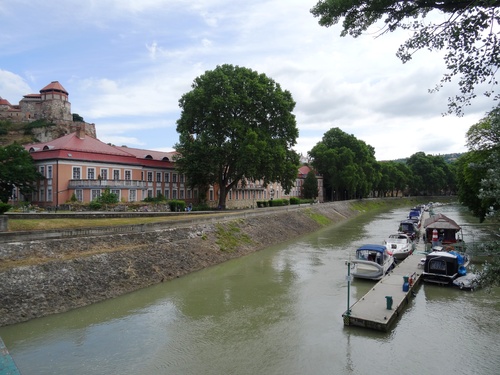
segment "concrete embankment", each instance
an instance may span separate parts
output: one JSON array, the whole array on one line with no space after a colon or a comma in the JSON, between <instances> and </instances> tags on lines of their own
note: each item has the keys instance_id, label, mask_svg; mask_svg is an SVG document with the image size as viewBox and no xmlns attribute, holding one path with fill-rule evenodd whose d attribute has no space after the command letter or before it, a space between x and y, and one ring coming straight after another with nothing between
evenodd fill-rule
<instances>
[{"instance_id":1,"label":"concrete embankment","mask_svg":"<svg viewBox=\"0 0 500 375\"><path fill-rule=\"evenodd\" d=\"M55 313L62 312L121 295L145 287L179 277L204 268L224 262L315 231L324 226L352 218L367 210L382 209L390 206L411 205L415 202L398 199L338 202L274 210L253 210L259 215L241 214L219 219L194 221L190 225L185 224L147 232L115 234L56 239L21 241L0 244L0 326L12 324Z\"/></svg>"}]
</instances>

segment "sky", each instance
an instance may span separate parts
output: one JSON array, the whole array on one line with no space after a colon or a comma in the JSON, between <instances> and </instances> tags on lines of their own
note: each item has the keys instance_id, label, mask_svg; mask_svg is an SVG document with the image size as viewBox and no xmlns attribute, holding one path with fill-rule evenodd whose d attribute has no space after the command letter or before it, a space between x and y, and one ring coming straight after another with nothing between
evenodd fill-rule
<instances>
[{"instance_id":1,"label":"sky","mask_svg":"<svg viewBox=\"0 0 500 375\"><path fill-rule=\"evenodd\" d=\"M436 86L446 71L440 54L421 50L405 65L396 56L397 49L410 35L401 31L377 37L376 28L357 38L340 37L340 26L323 28L309 11L318 0L54 0L42 1L20 0L0 0L0 96L17 105L25 94L36 93L52 81L59 81L68 92L72 111L96 126L97 138L106 143L152 150L171 151L178 140L175 123L180 117L179 98L190 90L195 78L223 64L245 67L266 75L291 93L296 103L294 111L299 132L295 150L305 155L319 142L329 129L338 128L374 147L376 160L391 160L408 157L419 151L434 155L467 151L465 133L492 108L491 100L480 98L466 109L464 117L442 116L447 110L447 98L459 90L457 85L447 85L438 93L427 92Z\"/></svg>"}]
</instances>

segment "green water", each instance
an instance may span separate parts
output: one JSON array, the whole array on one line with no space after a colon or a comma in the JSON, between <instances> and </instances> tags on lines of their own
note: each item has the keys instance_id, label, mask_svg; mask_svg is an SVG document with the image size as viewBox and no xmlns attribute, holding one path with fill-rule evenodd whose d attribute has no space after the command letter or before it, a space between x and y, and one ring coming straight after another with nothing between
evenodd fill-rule
<instances>
[{"instance_id":1,"label":"green water","mask_svg":"<svg viewBox=\"0 0 500 375\"><path fill-rule=\"evenodd\" d=\"M289 374L498 374L500 366L500 290L468 292L424 284L401 318L390 332L385 333L343 326L341 314L346 310L347 290L345 261L361 243L381 243L385 237L397 230L397 224L408 213L406 208L366 215L287 243L169 282L84 308L11 326L0 328L0 334L23 375L56 374ZM444 206L439 210L461 224L474 220L456 206ZM372 282L355 280L351 285L351 303L355 302L372 286ZM482 227L470 226L464 233L465 240L480 241L484 235Z\"/></svg>"}]
</instances>

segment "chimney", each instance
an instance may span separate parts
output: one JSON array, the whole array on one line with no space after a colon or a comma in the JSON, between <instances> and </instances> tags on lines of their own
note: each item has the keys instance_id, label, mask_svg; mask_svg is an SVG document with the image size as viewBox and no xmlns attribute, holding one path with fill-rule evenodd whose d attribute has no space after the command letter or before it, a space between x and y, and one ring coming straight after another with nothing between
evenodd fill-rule
<instances>
[{"instance_id":1,"label":"chimney","mask_svg":"<svg viewBox=\"0 0 500 375\"><path fill-rule=\"evenodd\" d=\"M85 137L85 131L84 124L80 124L77 128L76 132L76 136L80 139L84 139Z\"/></svg>"}]
</instances>

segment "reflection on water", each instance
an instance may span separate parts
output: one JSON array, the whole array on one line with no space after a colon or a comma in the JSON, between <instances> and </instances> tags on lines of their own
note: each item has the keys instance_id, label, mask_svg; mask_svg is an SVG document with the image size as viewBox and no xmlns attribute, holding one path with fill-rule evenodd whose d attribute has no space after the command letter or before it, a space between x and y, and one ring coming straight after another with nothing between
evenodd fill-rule
<instances>
[{"instance_id":1,"label":"reflection on water","mask_svg":"<svg viewBox=\"0 0 500 375\"><path fill-rule=\"evenodd\" d=\"M284 245L275 247L165 283L91 306L21 324L0 328L0 333L23 374L214 374L421 374L425 373L496 374L499 366L500 290L469 292L423 284L393 330L387 333L343 326L341 315L347 307L346 260L353 255L355 248L364 243L379 243L396 230L399 222L407 213L408 209L399 209L347 221ZM374 285L371 281L355 280L351 285L351 304L362 296ZM472 219L454 206L443 206L444 213L460 223ZM482 237L481 228L474 226L474 238Z\"/></svg>"}]
</instances>

